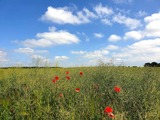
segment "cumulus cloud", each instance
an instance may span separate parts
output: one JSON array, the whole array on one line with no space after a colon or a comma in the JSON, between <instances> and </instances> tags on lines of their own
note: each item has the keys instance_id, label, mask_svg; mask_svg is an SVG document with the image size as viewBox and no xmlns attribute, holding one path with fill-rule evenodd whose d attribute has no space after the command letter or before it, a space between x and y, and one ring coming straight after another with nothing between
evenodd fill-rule
<instances>
[{"instance_id":1,"label":"cumulus cloud","mask_svg":"<svg viewBox=\"0 0 160 120\"><path fill-rule=\"evenodd\" d=\"M35 50L31 48L25 47L27 48L20 48L13 50L18 53L30 54L43 53L47 53L49 51L47 50Z\"/></svg>"},{"instance_id":2,"label":"cumulus cloud","mask_svg":"<svg viewBox=\"0 0 160 120\"><path fill-rule=\"evenodd\" d=\"M119 47L115 45L109 45L105 48L108 50L115 50L119 49Z\"/></svg>"},{"instance_id":3,"label":"cumulus cloud","mask_svg":"<svg viewBox=\"0 0 160 120\"><path fill-rule=\"evenodd\" d=\"M59 24L81 24L88 23L90 22L89 18L96 18L96 15L94 13L90 11L86 8L85 8L81 11L79 11L75 14L67 7L60 8L62 7L56 8L49 6L47 10L43 16L42 14L41 20L43 21L47 21Z\"/></svg>"},{"instance_id":4,"label":"cumulus cloud","mask_svg":"<svg viewBox=\"0 0 160 120\"><path fill-rule=\"evenodd\" d=\"M71 51L72 54L75 54L80 55L84 60L86 58L91 60L92 59L96 59L97 60L101 58L104 58L107 54L108 56L109 52L108 49L104 48L103 48L101 49L100 49L92 51L81 51L83 50L79 51Z\"/></svg>"},{"instance_id":5,"label":"cumulus cloud","mask_svg":"<svg viewBox=\"0 0 160 120\"><path fill-rule=\"evenodd\" d=\"M86 51L84 51L80 50L82 51L71 51L71 54L78 54L79 55L80 54L81 55L86 53Z\"/></svg>"},{"instance_id":6,"label":"cumulus cloud","mask_svg":"<svg viewBox=\"0 0 160 120\"><path fill-rule=\"evenodd\" d=\"M126 32L124 36L124 39L127 40L129 39L134 40L141 40L144 36L142 32L140 31L128 31L130 32Z\"/></svg>"},{"instance_id":7,"label":"cumulus cloud","mask_svg":"<svg viewBox=\"0 0 160 120\"><path fill-rule=\"evenodd\" d=\"M126 40L130 39L135 40L142 40L144 38L153 37L151 38L156 38L160 37L160 26L159 28L160 24L160 11L159 13L155 13L149 16L146 16L144 19L145 24L143 25L145 25L144 29L135 31L136 30L126 32L123 38Z\"/></svg>"},{"instance_id":8,"label":"cumulus cloud","mask_svg":"<svg viewBox=\"0 0 160 120\"><path fill-rule=\"evenodd\" d=\"M111 21L109 19L103 18L105 19L101 19L101 22L107 25L112 25Z\"/></svg>"},{"instance_id":9,"label":"cumulus cloud","mask_svg":"<svg viewBox=\"0 0 160 120\"><path fill-rule=\"evenodd\" d=\"M92 51L90 52L86 52L83 57L88 58L101 58L110 53L109 52L107 49L101 49L99 50Z\"/></svg>"},{"instance_id":10,"label":"cumulus cloud","mask_svg":"<svg viewBox=\"0 0 160 120\"><path fill-rule=\"evenodd\" d=\"M101 2L100 4L96 5L94 8L94 9L100 18L103 18L113 14L114 13L112 9L106 6L102 6Z\"/></svg>"},{"instance_id":11,"label":"cumulus cloud","mask_svg":"<svg viewBox=\"0 0 160 120\"><path fill-rule=\"evenodd\" d=\"M55 31L52 30L52 31L42 33L38 33L36 36L36 39L28 39L24 41L23 40L23 45L29 47L46 47L54 45L58 45L67 44L79 43L80 40L79 39L77 36L66 31L65 30Z\"/></svg>"},{"instance_id":12,"label":"cumulus cloud","mask_svg":"<svg viewBox=\"0 0 160 120\"><path fill-rule=\"evenodd\" d=\"M64 61L69 59L69 57L65 56L55 56L55 58L54 59L58 61Z\"/></svg>"},{"instance_id":13,"label":"cumulus cloud","mask_svg":"<svg viewBox=\"0 0 160 120\"><path fill-rule=\"evenodd\" d=\"M15 50L15 52L27 54L32 54L36 52L32 49L30 48L29 48L19 48Z\"/></svg>"},{"instance_id":14,"label":"cumulus cloud","mask_svg":"<svg viewBox=\"0 0 160 120\"><path fill-rule=\"evenodd\" d=\"M6 58L7 54L6 52L0 50L0 62L5 62L9 60Z\"/></svg>"},{"instance_id":15,"label":"cumulus cloud","mask_svg":"<svg viewBox=\"0 0 160 120\"><path fill-rule=\"evenodd\" d=\"M155 13L150 16L145 17L144 20L146 23L145 32L146 36L151 37L160 37L160 26L159 28L160 24L160 11L159 13Z\"/></svg>"},{"instance_id":16,"label":"cumulus cloud","mask_svg":"<svg viewBox=\"0 0 160 120\"><path fill-rule=\"evenodd\" d=\"M133 30L134 29L139 28L137 27L141 26L141 21L137 19L129 18L131 17L127 17L124 15L118 14L113 17L113 21L120 24L123 24L128 27L128 28Z\"/></svg>"},{"instance_id":17,"label":"cumulus cloud","mask_svg":"<svg viewBox=\"0 0 160 120\"><path fill-rule=\"evenodd\" d=\"M120 58L126 62L134 64L132 63L142 63L142 65L146 62L160 61L160 55L159 57L160 49L160 39L158 38L155 39L150 39L144 40L137 42L136 42L129 46L122 49L117 53L114 54L115 57L119 57Z\"/></svg>"},{"instance_id":18,"label":"cumulus cloud","mask_svg":"<svg viewBox=\"0 0 160 120\"><path fill-rule=\"evenodd\" d=\"M101 33L94 33L94 36L97 38L103 38L105 36Z\"/></svg>"},{"instance_id":19,"label":"cumulus cloud","mask_svg":"<svg viewBox=\"0 0 160 120\"><path fill-rule=\"evenodd\" d=\"M143 17L147 15L148 14L144 11L142 11L140 10L137 14L138 17Z\"/></svg>"},{"instance_id":20,"label":"cumulus cloud","mask_svg":"<svg viewBox=\"0 0 160 120\"><path fill-rule=\"evenodd\" d=\"M117 35L113 34L111 35L109 35L111 36L107 39L112 42L116 42L122 39L121 38L121 37Z\"/></svg>"},{"instance_id":21,"label":"cumulus cloud","mask_svg":"<svg viewBox=\"0 0 160 120\"><path fill-rule=\"evenodd\" d=\"M94 13L90 11L86 8L83 8L83 11L82 11L84 15L88 18L97 18L97 17Z\"/></svg>"},{"instance_id":22,"label":"cumulus cloud","mask_svg":"<svg viewBox=\"0 0 160 120\"><path fill-rule=\"evenodd\" d=\"M153 21L160 20L160 11L159 13L155 13L150 16L145 17L144 20L145 22L149 23Z\"/></svg>"}]
</instances>

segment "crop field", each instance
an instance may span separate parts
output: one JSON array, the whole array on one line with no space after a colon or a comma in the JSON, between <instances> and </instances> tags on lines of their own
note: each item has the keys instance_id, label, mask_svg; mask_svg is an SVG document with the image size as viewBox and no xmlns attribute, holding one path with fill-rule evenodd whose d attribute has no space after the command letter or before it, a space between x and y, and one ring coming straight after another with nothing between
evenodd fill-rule
<instances>
[{"instance_id":1,"label":"crop field","mask_svg":"<svg viewBox=\"0 0 160 120\"><path fill-rule=\"evenodd\" d=\"M0 120L112 120L160 120L160 68L120 67L110 67L100 66L98 67L90 67L68 68L31 68L33 69L18 68L0 69Z\"/></svg>"}]
</instances>

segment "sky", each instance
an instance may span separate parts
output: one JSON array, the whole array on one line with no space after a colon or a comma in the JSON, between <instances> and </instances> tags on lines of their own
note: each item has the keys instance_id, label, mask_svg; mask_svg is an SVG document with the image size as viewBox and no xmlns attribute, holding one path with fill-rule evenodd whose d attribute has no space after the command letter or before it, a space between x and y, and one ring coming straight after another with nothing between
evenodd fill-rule
<instances>
[{"instance_id":1,"label":"sky","mask_svg":"<svg viewBox=\"0 0 160 120\"><path fill-rule=\"evenodd\" d=\"M99 64L99 60L105 63L112 63L115 65L138 66L143 66L147 62L160 62L160 0L0 0L0 67L9 66L30 66L34 65L49 66L53 66L57 65L63 67L86 66L93 66Z\"/></svg>"}]
</instances>

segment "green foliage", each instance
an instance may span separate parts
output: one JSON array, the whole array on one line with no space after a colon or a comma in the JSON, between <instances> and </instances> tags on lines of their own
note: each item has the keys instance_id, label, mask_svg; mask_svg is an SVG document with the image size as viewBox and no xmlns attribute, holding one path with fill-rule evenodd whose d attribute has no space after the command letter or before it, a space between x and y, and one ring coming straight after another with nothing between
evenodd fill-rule
<instances>
[{"instance_id":1,"label":"green foliage","mask_svg":"<svg viewBox=\"0 0 160 120\"><path fill-rule=\"evenodd\" d=\"M160 68L151 68L149 67L143 68L104 66L102 65L98 67L65 68L34 68L30 69L24 68L0 69L0 120L10 119L21 120L36 120L40 119L45 120L100 120L107 120L111 119L104 112L105 106L111 106L113 109L113 113L115 116L114 120L156 120L160 119ZM114 86L119 86L122 90L118 93L114 91ZM55 76L59 76L60 79L56 82L56 84L51 81ZM75 92L75 88L80 88L80 92ZM70 80L66 80L66 76L70 76ZM69 75L66 75L65 71L69 71ZM83 73L82 77L79 73L81 70ZM63 94L62 98L59 94Z\"/></svg>"}]
</instances>

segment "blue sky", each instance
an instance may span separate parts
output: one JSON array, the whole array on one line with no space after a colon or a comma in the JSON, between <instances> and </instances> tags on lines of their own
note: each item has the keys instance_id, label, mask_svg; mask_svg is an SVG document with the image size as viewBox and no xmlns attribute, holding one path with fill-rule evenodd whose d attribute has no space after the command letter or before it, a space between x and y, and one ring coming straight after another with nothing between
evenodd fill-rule
<instances>
[{"instance_id":1,"label":"blue sky","mask_svg":"<svg viewBox=\"0 0 160 120\"><path fill-rule=\"evenodd\" d=\"M160 1L158 0L84 0L86 1L80 0L0 0L0 66L28 66L36 64L53 66L57 64L64 67L97 65L99 60L101 60L106 63L110 62L112 60L116 66L120 64L134 66L132 65L142 66L146 62L151 62L153 61L160 62Z\"/></svg>"}]
</instances>

